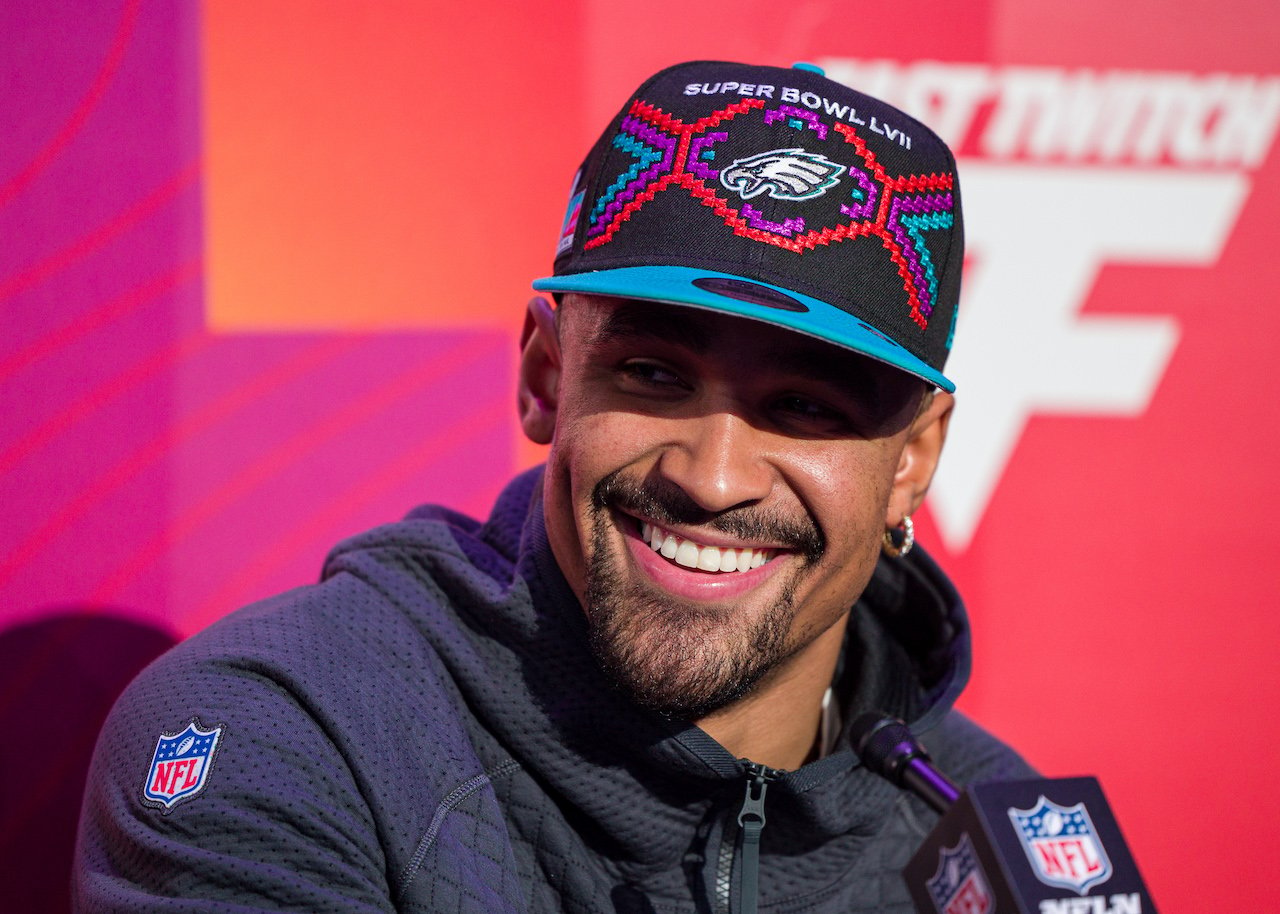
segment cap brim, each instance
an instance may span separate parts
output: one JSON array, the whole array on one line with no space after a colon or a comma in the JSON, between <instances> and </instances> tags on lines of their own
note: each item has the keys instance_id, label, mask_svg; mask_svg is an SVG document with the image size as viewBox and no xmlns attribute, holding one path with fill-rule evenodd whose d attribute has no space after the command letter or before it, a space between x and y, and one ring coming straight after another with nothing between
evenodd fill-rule
<instances>
[{"instance_id":1,"label":"cap brim","mask_svg":"<svg viewBox=\"0 0 1280 914\"><path fill-rule=\"evenodd\" d=\"M540 291L587 293L701 307L723 313L756 319L833 343L912 374L950 393L956 386L940 372L867 323L833 305L795 291L726 273L676 266L637 266L546 277L533 281L533 288ZM732 294L714 291L717 285Z\"/></svg>"}]
</instances>

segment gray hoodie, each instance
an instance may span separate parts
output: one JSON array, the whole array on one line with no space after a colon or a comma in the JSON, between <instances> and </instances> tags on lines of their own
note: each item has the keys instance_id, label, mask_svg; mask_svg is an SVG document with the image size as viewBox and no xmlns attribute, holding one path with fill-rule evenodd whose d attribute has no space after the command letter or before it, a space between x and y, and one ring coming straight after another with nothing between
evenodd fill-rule
<instances>
[{"instance_id":1,"label":"gray hoodie","mask_svg":"<svg viewBox=\"0 0 1280 914\"><path fill-rule=\"evenodd\" d=\"M740 910L744 871L738 815L747 796L748 768L700 729L639 710L608 684L586 645L584 615L554 562L543 527L539 470L513 480L485 524L434 506L347 541L330 554L321 582L239 610L175 648L141 675L115 706L97 746L83 810L73 891L80 911L715 912ZM846 722L870 707L907 719L943 769L959 782L1031 775L1018 756L950 708L968 678L968 628L962 605L944 574L918 549L904 560L883 560L854 611L834 688ZM768 782L759 848L758 899L761 911L911 912L900 870L934 821L931 812L858 764L847 747Z\"/></svg>"}]
</instances>

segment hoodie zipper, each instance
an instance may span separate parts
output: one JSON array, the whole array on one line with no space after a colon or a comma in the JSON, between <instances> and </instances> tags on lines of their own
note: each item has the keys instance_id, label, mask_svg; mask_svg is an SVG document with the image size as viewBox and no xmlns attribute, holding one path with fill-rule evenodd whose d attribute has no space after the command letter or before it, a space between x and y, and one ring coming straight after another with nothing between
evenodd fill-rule
<instances>
[{"instance_id":1,"label":"hoodie zipper","mask_svg":"<svg viewBox=\"0 0 1280 914\"><path fill-rule=\"evenodd\" d=\"M766 823L764 807L768 784L782 776L784 772L743 759L747 777L744 800L737 817L740 828L738 842L741 870L739 914L757 914L759 889L759 854L761 834Z\"/></svg>"}]
</instances>

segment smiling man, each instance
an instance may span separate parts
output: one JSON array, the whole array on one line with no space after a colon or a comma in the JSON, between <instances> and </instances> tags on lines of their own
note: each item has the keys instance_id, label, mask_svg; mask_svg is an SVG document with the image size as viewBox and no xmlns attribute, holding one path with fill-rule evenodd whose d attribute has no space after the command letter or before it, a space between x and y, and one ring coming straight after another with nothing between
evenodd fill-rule
<instances>
[{"instance_id":1,"label":"smiling man","mask_svg":"<svg viewBox=\"0 0 1280 914\"><path fill-rule=\"evenodd\" d=\"M83 911L198 911L911 911L900 871L931 825L931 813L861 766L848 744L847 721L872 708L907 720L958 782L1030 773L1016 755L951 709L968 676L968 625L948 579L913 543L912 523L940 457L954 398L943 370L954 322L964 248L953 155L923 124L813 71L703 62L673 67L646 81L609 126L576 176L553 270L527 308L518 403L525 433L550 447L547 466L514 479L483 524L431 505L336 548L319 583L236 612L170 653L140 677L111 714L95 756L82 822L75 895Z\"/></svg>"},{"instance_id":2,"label":"smiling man","mask_svg":"<svg viewBox=\"0 0 1280 914\"><path fill-rule=\"evenodd\" d=\"M561 308L559 325L543 300L531 303L533 330L525 346L524 423L529 436L552 445L544 496L548 537L559 566L585 609L593 647L608 673L638 704L674 718L695 721L734 753L779 768L797 768L813 751L822 699L834 673L850 608L875 569L886 523L893 528L920 504L938 456L952 399L900 371L823 342L750 320L665 304L570 293Z\"/></svg>"}]
</instances>

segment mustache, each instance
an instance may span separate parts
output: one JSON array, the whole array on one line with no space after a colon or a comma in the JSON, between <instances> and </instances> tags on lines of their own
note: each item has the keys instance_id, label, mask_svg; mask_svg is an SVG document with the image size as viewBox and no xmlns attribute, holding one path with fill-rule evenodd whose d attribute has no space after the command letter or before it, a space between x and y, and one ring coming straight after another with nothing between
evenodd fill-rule
<instances>
[{"instance_id":1,"label":"mustache","mask_svg":"<svg viewBox=\"0 0 1280 914\"><path fill-rule=\"evenodd\" d=\"M600 480L592 490L593 507L598 511L611 508L646 517L659 524L674 525L705 526L743 540L776 543L796 551L810 563L816 563L825 552L826 540L817 524L807 515L801 520L758 507L744 506L721 512L708 511L700 506L680 487L664 479L654 478L638 481L624 477L621 470L616 470Z\"/></svg>"}]
</instances>

